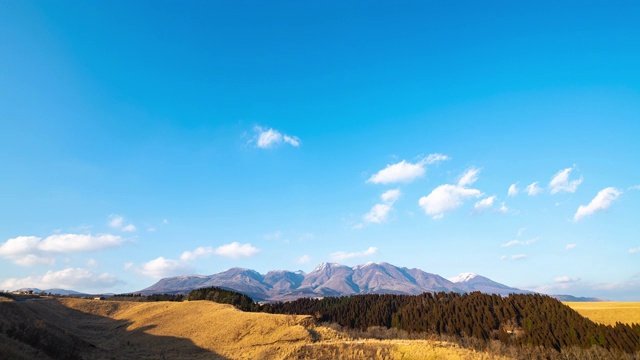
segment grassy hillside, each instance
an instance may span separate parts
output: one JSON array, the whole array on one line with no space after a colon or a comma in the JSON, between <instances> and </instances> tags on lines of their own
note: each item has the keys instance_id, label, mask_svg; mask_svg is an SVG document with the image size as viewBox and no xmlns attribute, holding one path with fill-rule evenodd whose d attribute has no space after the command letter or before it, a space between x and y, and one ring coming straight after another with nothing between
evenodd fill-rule
<instances>
[{"instance_id":1,"label":"grassy hillside","mask_svg":"<svg viewBox=\"0 0 640 360\"><path fill-rule=\"evenodd\" d=\"M618 322L629 324L636 323L640 323L640 302L563 302L575 310L583 316L588 318L593 321L599 323L613 326Z\"/></svg>"},{"instance_id":2,"label":"grassy hillside","mask_svg":"<svg viewBox=\"0 0 640 360\"><path fill-rule=\"evenodd\" d=\"M137 302L70 299L45 299L20 302L0 302L0 358L5 359L163 359L185 358L196 359L294 359L317 358L350 359L482 359L496 358L486 353L471 351L446 342L423 340L382 340L354 338L333 329L315 325L310 316L280 315L241 312L231 306L205 301L177 302Z\"/></svg>"}]
</instances>

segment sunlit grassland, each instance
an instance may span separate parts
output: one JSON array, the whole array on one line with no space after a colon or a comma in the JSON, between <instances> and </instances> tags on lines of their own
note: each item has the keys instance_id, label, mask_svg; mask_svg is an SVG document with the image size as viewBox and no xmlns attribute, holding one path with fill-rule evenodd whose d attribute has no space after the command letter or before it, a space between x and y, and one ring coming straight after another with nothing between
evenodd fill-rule
<instances>
[{"instance_id":1,"label":"sunlit grassland","mask_svg":"<svg viewBox=\"0 0 640 360\"><path fill-rule=\"evenodd\" d=\"M617 322L630 324L633 323L640 323L640 302L563 302L575 310L583 316L595 322L607 325L615 325Z\"/></svg>"}]
</instances>

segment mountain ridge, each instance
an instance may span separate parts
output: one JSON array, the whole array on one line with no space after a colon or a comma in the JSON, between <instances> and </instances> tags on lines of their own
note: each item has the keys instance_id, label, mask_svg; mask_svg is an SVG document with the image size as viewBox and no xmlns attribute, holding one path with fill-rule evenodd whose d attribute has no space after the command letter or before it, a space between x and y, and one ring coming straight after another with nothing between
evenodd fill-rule
<instances>
[{"instance_id":1,"label":"mountain ridge","mask_svg":"<svg viewBox=\"0 0 640 360\"><path fill-rule=\"evenodd\" d=\"M429 273L420 269L400 267L384 262L362 264L351 267L336 263L323 262L307 274L301 271L273 270L263 275L254 270L235 267L219 273L206 276L202 275L194 275L163 278L151 286L136 292L145 295L160 293L181 293L185 294L194 289L215 286L244 293L258 301L286 301L306 297L345 296L363 294L394 294L415 295L427 292L468 292L477 291L505 296L511 293L533 293L533 292L508 286L474 273L463 273L451 281L437 274Z\"/></svg>"}]
</instances>

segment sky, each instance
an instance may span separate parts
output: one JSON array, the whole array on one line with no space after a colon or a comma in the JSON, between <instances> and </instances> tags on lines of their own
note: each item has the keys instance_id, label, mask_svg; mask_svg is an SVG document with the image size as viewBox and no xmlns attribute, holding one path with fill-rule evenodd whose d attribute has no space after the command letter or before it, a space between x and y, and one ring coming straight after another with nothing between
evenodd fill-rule
<instances>
[{"instance_id":1,"label":"sky","mask_svg":"<svg viewBox=\"0 0 640 360\"><path fill-rule=\"evenodd\" d=\"M311 270L322 262L335 262L351 266L373 261L422 270L451 278L462 272L474 272L511 286L548 293L640 301L640 166L640 3L611 1L486 1L371 1L367 2L151 1L64 2L0 1L0 289L12 290L23 287L63 288L92 293L122 293L140 290L167 276L217 273L236 266L258 270Z\"/></svg>"}]
</instances>

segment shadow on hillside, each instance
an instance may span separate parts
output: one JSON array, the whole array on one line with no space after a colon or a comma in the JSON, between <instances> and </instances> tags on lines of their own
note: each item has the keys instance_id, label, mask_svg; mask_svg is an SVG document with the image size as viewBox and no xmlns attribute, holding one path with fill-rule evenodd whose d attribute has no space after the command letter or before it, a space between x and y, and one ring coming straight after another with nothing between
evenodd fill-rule
<instances>
[{"instance_id":1,"label":"shadow on hillside","mask_svg":"<svg viewBox=\"0 0 640 360\"><path fill-rule=\"evenodd\" d=\"M12 358L19 359L42 358L45 353L49 358L60 359L174 359L182 358L197 359L226 359L226 357L198 346L189 339L169 336L160 336L147 333L154 325L127 331L132 322L124 320L115 320L108 317L86 313L67 307L55 300L31 300L19 303L0 302L0 358Z\"/></svg>"}]
</instances>

